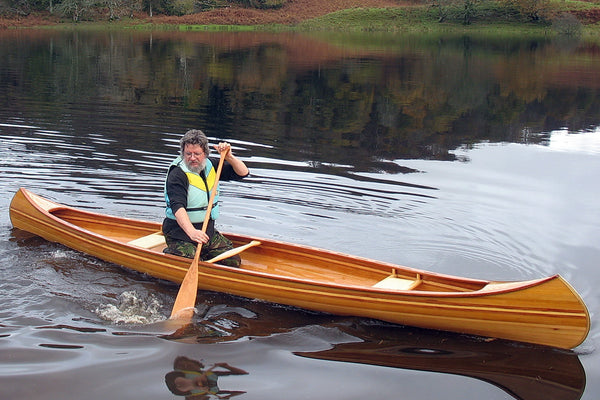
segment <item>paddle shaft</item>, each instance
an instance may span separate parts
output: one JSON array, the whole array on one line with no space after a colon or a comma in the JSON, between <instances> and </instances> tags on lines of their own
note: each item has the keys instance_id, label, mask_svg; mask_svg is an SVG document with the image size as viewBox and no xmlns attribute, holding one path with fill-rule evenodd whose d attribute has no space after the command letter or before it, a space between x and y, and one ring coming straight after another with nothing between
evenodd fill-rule
<instances>
[{"instance_id":1,"label":"paddle shaft","mask_svg":"<svg viewBox=\"0 0 600 400\"><path fill-rule=\"evenodd\" d=\"M174 304L170 318L185 319L191 319L196 300L198 284L198 264L203 243L199 242L193 260L184 277ZM216 173L215 181L212 188L207 207L205 218L201 230L206 233L218 185L225 157L225 152L221 152L219 162ZM181 311L186 310L185 313Z\"/></svg>"}]
</instances>

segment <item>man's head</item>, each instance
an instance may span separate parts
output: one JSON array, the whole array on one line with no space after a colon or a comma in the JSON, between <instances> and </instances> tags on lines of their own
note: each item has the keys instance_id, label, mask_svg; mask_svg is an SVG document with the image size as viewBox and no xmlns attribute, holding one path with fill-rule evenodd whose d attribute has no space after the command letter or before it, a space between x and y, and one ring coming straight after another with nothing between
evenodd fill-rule
<instances>
[{"instance_id":1,"label":"man's head","mask_svg":"<svg viewBox=\"0 0 600 400\"><path fill-rule=\"evenodd\" d=\"M180 140L180 149L182 157L184 152L186 144L199 145L202 149L207 157L209 153L209 143L207 138L204 133L200 130L194 129L187 131L184 135Z\"/></svg>"},{"instance_id":2,"label":"man's head","mask_svg":"<svg viewBox=\"0 0 600 400\"><path fill-rule=\"evenodd\" d=\"M201 130L190 130L184 134L180 141L180 148L181 156L187 168L196 173L200 173L204 168L206 159L209 153L209 149L208 140Z\"/></svg>"}]
</instances>

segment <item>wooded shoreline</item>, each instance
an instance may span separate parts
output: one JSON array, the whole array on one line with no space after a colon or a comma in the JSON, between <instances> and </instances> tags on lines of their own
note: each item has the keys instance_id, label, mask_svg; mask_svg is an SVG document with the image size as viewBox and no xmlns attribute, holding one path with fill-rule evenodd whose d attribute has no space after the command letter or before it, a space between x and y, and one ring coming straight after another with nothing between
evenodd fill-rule
<instances>
[{"instance_id":1,"label":"wooded shoreline","mask_svg":"<svg viewBox=\"0 0 600 400\"><path fill-rule=\"evenodd\" d=\"M380 31L403 32L461 32L470 33L502 31L554 33L592 38L600 32L600 1L561 1L547 0L546 6L537 11L525 11L514 5L519 0L509 3L505 0L476 1L470 0L457 0L457 2L433 0L418 4L395 0L336 0L325 2L317 0L295 0L275 9L260 9L244 7L236 4L211 10L178 16L153 13L151 17L147 11L130 12L126 16L123 10L112 19L107 8L97 7L87 12L86 17L75 22L70 18L46 11L35 11L24 16L0 17L0 29L48 27L83 27L157 29L195 30L235 30ZM467 13L462 2L472 2L473 8Z\"/></svg>"}]
</instances>

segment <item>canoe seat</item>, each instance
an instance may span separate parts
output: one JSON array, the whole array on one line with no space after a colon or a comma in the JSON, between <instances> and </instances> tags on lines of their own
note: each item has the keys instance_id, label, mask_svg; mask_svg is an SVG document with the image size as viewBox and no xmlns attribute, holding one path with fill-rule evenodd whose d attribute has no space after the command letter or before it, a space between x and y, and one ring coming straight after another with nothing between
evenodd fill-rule
<instances>
[{"instance_id":1,"label":"canoe seat","mask_svg":"<svg viewBox=\"0 0 600 400\"><path fill-rule=\"evenodd\" d=\"M166 245L166 243L162 232L156 232L130 241L129 240L128 244L147 249L150 249L160 245Z\"/></svg>"},{"instance_id":2,"label":"canoe seat","mask_svg":"<svg viewBox=\"0 0 600 400\"><path fill-rule=\"evenodd\" d=\"M386 289L405 290L411 290L417 287L422 281L420 275L418 274L416 279L408 279L399 277L394 269L391 275L385 278L373 285L373 287Z\"/></svg>"}]
</instances>

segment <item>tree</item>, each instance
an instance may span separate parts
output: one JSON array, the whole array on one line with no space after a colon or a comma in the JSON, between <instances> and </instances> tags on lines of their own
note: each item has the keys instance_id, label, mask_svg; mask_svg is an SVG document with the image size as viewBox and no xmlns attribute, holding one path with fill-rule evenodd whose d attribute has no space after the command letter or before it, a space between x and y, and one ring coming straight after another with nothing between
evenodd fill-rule
<instances>
[{"instance_id":1,"label":"tree","mask_svg":"<svg viewBox=\"0 0 600 400\"><path fill-rule=\"evenodd\" d=\"M57 11L62 15L69 17L75 22L79 22L81 19L89 10L94 4L94 0L63 0L60 4L56 6Z\"/></svg>"},{"instance_id":2,"label":"tree","mask_svg":"<svg viewBox=\"0 0 600 400\"><path fill-rule=\"evenodd\" d=\"M18 15L23 16L29 15L32 11L30 2L27 0L5 0L0 2L0 15L5 14L14 14Z\"/></svg>"},{"instance_id":3,"label":"tree","mask_svg":"<svg viewBox=\"0 0 600 400\"><path fill-rule=\"evenodd\" d=\"M143 2L143 9L147 10L150 17L153 17L153 14L155 10L160 8L160 0L142 0Z\"/></svg>"},{"instance_id":4,"label":"tree","mask_svg":"<svg viewBox=\"0 0 600 400\"><path fill-rule=\"evenodd\" d=\"M235 1L244 5L244 6L262 9L268 9L281 8L285 4L287 0L237 0Z\"/></svg>"},{"instance_id":5,"label":"tree","mask_svg":"<svg viewBox=\"0 0 600 400\"><path fill-rule=\"evenodd\" d=\"M462 23L465 25L470 25L476 13L475 5L477 1L478 0L464 0L463 6L463 10L461 14L462 18Z\"/></svg>"},{"instance_id":6,"label":"tree","mask_svg":"<svg viewBox=\"0 0 600 400\"><path fill-rule=\"evenodd\" d=\"M542 19L549 6L549 0L506 0L506 4L512 5L526 18L531 21L538 21Z\"/></svg>"},{"instance_id":7,"label":"tree","mask_svg":"<svg viewBox=\"0 0 600 400\"><path fill-rule=\"evenodd\" d=\"M432 7L438 9L438 22L444 22L448 16L449 12L449 6L456 2L454 1L456 0L432 0Z\"/></svg>"},{"instance_id":8,"label":"tree","mask_svg":"<svg viewBox=\"0 0 600 400\"><path fill-rule=\"evenodd\" d=\"M125 5L125 0L100 0L99 4L105 5L108 8L109 12L109 20L114 20L119 18L120 14L124 11Z\"/></svg>"},{"instance_id":9,"label":"tree","mask_svg":"<svg viewBox=\"0 0 600 400\"><path fill-rule=\"evenodd\" d=\"M458 19L465 25L470 25L476 14L476 5L479 0L431 0L432 7L438 9L438 22L444 22L448 19Z\"/></svg>"}]
</instances>

